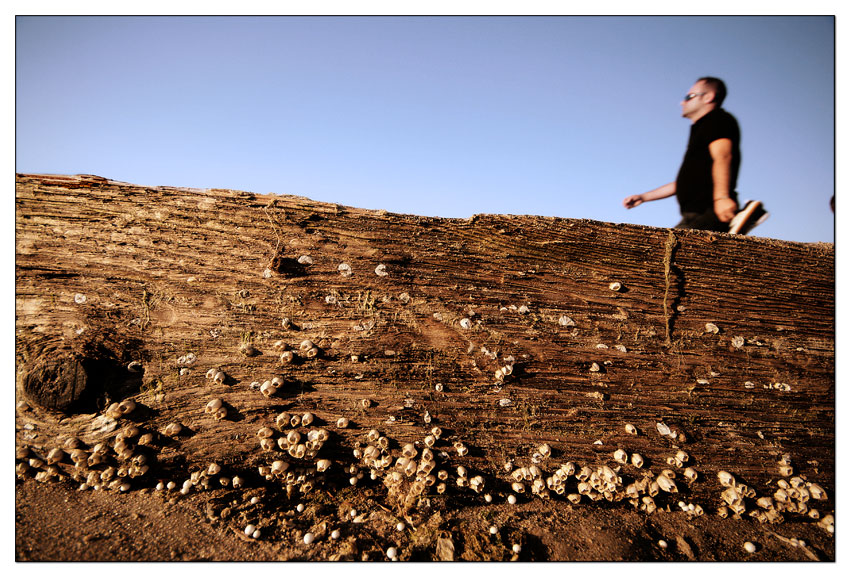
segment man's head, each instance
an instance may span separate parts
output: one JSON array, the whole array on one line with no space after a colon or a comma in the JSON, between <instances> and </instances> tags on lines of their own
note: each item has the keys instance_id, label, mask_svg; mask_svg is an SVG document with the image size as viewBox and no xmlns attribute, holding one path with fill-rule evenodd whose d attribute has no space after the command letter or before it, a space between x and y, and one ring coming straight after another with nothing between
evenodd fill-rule
<instances>
[{"instance_id":1,"label":"man's head","mask_svg":"<svg viewBox=\"0 0 850 577\"><path fill-rule=\"evenodd\" d=\"M723 81L714 77L702 77L691 87L681 104L683 117L689 118L692 122L696 122L700 118L709 112L721 106L726 96L727 91Z\"/></svg>"}]
</instances>

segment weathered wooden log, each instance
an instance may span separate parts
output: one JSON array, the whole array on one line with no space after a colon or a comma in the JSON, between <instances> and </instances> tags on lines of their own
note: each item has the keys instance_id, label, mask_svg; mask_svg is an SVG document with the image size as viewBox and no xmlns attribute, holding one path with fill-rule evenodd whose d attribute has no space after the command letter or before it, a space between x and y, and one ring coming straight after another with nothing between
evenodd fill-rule
<instances>
[{"instance_id":1,"label":"weathered wooden log","mask_svg":"<svg viewBox=\"0 0 850 577\"><path fill-rule=\"evenodd\" d=\"M443 428L444 461L484 472L496 487L510 487L504 463L530 464L539 444L550 444L549 470L562 462L612 466L617 448L643 455L644 470L622 465L626 480L678 467L670 459L683 449L700 476L694 484L678 481L683 493L712 507L722 504L715 472L726 469L759 491L773 491L781 455L790 453L795 471L833 492L835 459L834 354L834 249L832 244L803 244L759 238L533 216L479 215L463 220L400 215L316 202L296 196L260 195L228 190L138 186L89 176L16 175L16 350L19 397L32 400L30 410L18 410L18 442L43 451L72 434L90 445L113 437L123 418L110 428L98 417L111 403L132 397L140 409L130 417L144 429L161 432L167 423L180 422L188 431L175 442L162 440L158 458L162 467L197 469L212 460L247 470L271 462L255 435L281 412L313 412L335 437L328 457L344 465L357 461L350 452L373 427L392 440L390 450L421 440L435 424ZM268 399L252 385L282 376L284 385ZM216 421L203 407L219 397L229 413ZM212 368L228 375L222 383L205 377ZM470 449L462 459L451 446L458 440ZM332 426L342 415L353 421L347 430ZM308 339L316 348L312 357L299 346ZM87 363L102 367L96 372L78 370ZM659 422L674 432L662 437Z\"/></svg>"}]
</instances>

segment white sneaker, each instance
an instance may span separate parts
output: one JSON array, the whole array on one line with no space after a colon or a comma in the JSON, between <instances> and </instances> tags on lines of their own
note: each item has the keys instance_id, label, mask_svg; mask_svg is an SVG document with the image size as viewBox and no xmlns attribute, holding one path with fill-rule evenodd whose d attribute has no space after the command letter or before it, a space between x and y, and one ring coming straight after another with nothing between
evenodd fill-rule
<instances>
[{"instance_id":1,"label":"white sneaker","mask_svg":"<svg viewBox=\"0 0 850 577\"><path fill-rule=\"evenodd\" d=\"M737 213L730 222L729 231L732 234L746 234L754 228L765 221L769 217L769 213L765 209L760 201L747 201L743 209Z\"/></svg>"}]
</instances>

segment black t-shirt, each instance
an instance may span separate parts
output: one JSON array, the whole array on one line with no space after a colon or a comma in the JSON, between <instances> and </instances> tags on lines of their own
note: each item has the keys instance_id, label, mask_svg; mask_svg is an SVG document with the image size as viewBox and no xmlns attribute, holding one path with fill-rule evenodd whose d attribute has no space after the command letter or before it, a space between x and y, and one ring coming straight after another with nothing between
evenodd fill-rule
<instances>
[{"instance_id":1,"label":"black t-shirt","mask_svg":"<svg viewBox=\"0 0 850 577\"><path fill-rule=\"evenodd\" d=\"M737 202L736 184L740 162L740 131L736 118L721 108L716 108L692 124L688 146L676 180L676 193L682 213L703 213L713 209L713 189L712 168L713 162L709 150L709 144L719 139L727 138L732 141L732 160L730 170L730 197Z\"/></svg>"}]
</instances>

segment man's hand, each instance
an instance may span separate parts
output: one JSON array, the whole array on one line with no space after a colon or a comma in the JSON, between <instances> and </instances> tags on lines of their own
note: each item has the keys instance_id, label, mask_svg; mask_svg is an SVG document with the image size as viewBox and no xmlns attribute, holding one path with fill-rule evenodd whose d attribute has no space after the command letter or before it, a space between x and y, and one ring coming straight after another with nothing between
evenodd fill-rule
<instances>
[{"instance_id":1,"label":"man's hand","mask_svg":"<svg viewBox=\"0 0 850 577\"><path fill-rule=\"evenodd\" d=\"M648 202L672 196L676 194L676 187L675 182L671 182L655 189L641 194L628 196L623 201L623 205L628 209L636 207L645 202Z\"/></svg>"},{"instance_id":2,"label":"man's hand","mask_svg":"<svg viewBox=\"0 0 850 577\"><path fill-rule=\"evenodd\" d=\"M735 215L737 210L737 203L730 198L723 198L714 201L714 211L719 220L724 223L730 222Z\"/></svg>"},{"instance_id":3,"label":"man's hand","mask_svg":"<svg viewBox=\"0 0 850 577\"><path fill-rule=\"evenodd\" d=\"M633 208L643 203L644 201L643 195L639 194L637 195L632 195L624 199L623 204L627 209Z\"/></svg>"}]
</instances>

